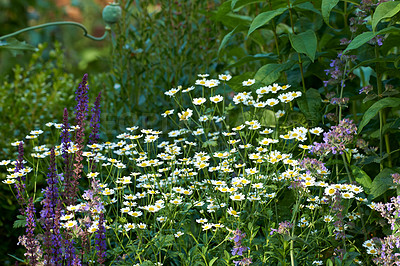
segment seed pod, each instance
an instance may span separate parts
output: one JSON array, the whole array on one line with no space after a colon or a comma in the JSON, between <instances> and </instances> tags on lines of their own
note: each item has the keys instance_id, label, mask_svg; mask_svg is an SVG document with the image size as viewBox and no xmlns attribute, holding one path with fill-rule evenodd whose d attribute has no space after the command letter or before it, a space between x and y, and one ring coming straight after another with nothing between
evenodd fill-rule
<instances>
[{"instance_id":1,"label":"seed pod","mask_svg":"<svg viewBox=\"0 0 400 266\"><path fill-rule=\"evenodd\" d=\"M122 10L121 11L121 7L116 3L112 3L108 5L103 9L102 14L103 20L104 20L106 24L112 24L116 23L120 19Z\"/></svg>"}]
</instances>

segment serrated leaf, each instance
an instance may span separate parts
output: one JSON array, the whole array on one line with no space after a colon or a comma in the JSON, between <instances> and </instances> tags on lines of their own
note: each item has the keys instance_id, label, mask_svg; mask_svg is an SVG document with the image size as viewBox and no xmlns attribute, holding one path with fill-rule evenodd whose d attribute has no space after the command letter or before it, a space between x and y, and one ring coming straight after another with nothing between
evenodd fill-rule
<instances>
[{"instance_id":1,"label":"serrated leaf","mask_svg":"<svg viewBox=\"0 0 400 266\"><path fill-rule=\"evenodd\" d=\"M14 221L13 228L18 228L25 227L27 223L26 221L26 217L21 215L19 215L17 216L18 220Z\"/></svg>"},{"instance_id":2,"label":"serrated leaf","mask_svg":"<svg viewBox=\"0 0 400 266\"><path fill-rule=\"evenodd\" d=\"M24 41L21 42L14 38L8 38L7 41L0 41L0 49L5 49L10 50L10 51L13 55L14 56L21 54L22 54L23 51L37 51L39 50L35 47L29 44L28 44Z\"/></svg>"},{"instance_id":3,"label":"serrated leaf","mask_svg":"<svg viewBox=\"0 0 400 266\"><path fill-rule=\"evenodd\" d=\"M372 30L375 31L377 25L382 19L386 18L390 18L397 14L400 10L400 2L398 1L391 1L387 2L384 2L379 4L375 10L374 14L373 14L371 22L372 26Z\"/></svg>"},{"instance_id":4,"label":"serrated leaf","mask_svg":"<svg viewBox=\"0 0 400 266\"><path fill-rule=\"evenodd\" d=\"M358 133L360 133L365 126L369 123L371 119L377 115L379 111L380 110L387 107L396 107L400 105L400 99L398 98L389 97L380 100L372 105L369 109L365 112L363 117L358 128Z\"/></svg>"},{"instance_id":5,"label":"serrated leaf","mask_svg":"<svg viewBox=\"0 0 400 266\"><path fill-rule=\"evenodd\" d=\"M257 16L255 17L250 26L247 36L249 36L252 32L268 23L270 21L275 17L282 14L283 13L287 10L287 7L283 8L278 8L278 9L265 12L261 13Z\"/></svg>"},{"instance_id":6,"label":"serrated leaf","mask_svg":"<svg viewBox=\"0 0 400 266\"><path fill-rule=\"evenodd\" d=\"M334 7L338 4L339 0L322 0L321 7L322 15L325 22L328 26L330 26L329 19L331 11Z\"/></svg>"},{"instance_id":7,"label":"serrated leaf","mask_svg":"<svg viewBox=\"0 0 400 266\"><path fill-rule=\"evenodd\" d=\"M371 187L371 191L372 199L374 199L385 193L393 184L393 180L391 176L395 171L389 168L385 168L375 177L372 183Z\"/></svg>"},{"instance_id":8,"label":"serrated leaf","mask_svg":"<svg viewBox=\"0 0 400 266\"><path fill-rule=\"evenodd\" d=\"M306 31L299 34L289 34L289 38L292 46L296 51L296 52L305 54L310 58L312 62L314 62L317 46L317 38L314 31L310 30Z\"/></svg>"}]
</instances>

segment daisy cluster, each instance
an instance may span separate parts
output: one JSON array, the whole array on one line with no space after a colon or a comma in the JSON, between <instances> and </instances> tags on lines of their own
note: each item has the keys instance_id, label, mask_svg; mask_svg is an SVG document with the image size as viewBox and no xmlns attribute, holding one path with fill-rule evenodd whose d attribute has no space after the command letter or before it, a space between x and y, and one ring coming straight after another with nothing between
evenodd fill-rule
<instances>
[{"instance_id":1,"label":"daisy cluster","mask_svg":"<svg viewBox=\"0 0 400 266\"><path fill-rule=\"evenodd\" d=\"M137 126L127 127L126 131L116 136L116 141L86 145L82 155L86 160L88 167L83 176L93 188L84 192L76 204L67 206L61 217L64 230L78 228L91 234L99 230L99 213L106 213L109 217L104 224L109 233L127 239L126 245L133 245L136 238L153 236L159 234L168 234L177 239L192 232L185 231L188 221L196 224L198 232L209 231L213 234L232 234L252 213L257 212L252 217L260 220L266 210L273 210L272 206L280 203L287 188L293 190L301 198L295 230L311 230L318 223L325 226L335 221L335 212L328 207L334 200L334 195L340 195L341 200L356 200L367 204L362 187L354 184L330 183L331 172L320 162L314 162L307 157L310 144L325 131L320 127L308 128L302 125L280 128L275 125L267 125L253 117L232 125L225 121L231 110L243 113L243 106L255 111L267 108L272 110L277 104L288 110L286 105L302 95L300 91L289 91L290 85L280 85L276 84L238 93L230 97L217 94L217 89L230 83L231 75L219 75L219 79L207 79L208 74L201 74L195 85L184 89L181 85L164 93L178 102L181 96L187 96L193 106L185 107L178 103L178 108L165 111L161 116L181 127L167 132L151 129L141 129ZM34 145L32 153L28 155L28 160L34 167L50 155L49 145ZM12 166L3 183L10 185L19 181L18 177L39 173L37 169L26 167L16 173ZM348 212L346 218L349 222L357 220L361 216L356 210ZM67 152L73 156L79 147L70 141ZM63 145L57 145L54 150L57 157L61 157ZM104 210L93 204L95 196L105 206ZM51 130L62 128L54 123L47 123L47 127ZM274 112L277 120L285 115L285 110ZM243 81L244 89L254 84L254 80ZM2 160L0 164L5 166L14 164L11 160ZM44 132L34 129L29 136L36 136ZM343 231L352 225L344 225L333 230ZM91 219L84 219L86 212L91 212ZM318 165L318 169L311 171L309 165ZM232 109L224 110L229 104ZM321 216L316 218L317 210Z\"/></svg>"}]
</instances>

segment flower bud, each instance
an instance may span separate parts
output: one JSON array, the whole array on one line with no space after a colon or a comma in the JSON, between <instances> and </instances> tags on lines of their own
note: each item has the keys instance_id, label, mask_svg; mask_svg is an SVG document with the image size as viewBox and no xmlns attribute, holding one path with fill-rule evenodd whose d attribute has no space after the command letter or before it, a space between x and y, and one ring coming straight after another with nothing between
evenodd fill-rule
<instances>
[{"instance_id":1,"label":"flower bud","mask_svg":"<svg viewBox=\"0 0 400 266\"><path fill-rule=\"evenodd\" d=\"M122 10L121 11L121 7L116 3L112 3L108 5L103 9L102 14L103 20L104 20L106 24L112 24L116 23L120 19Z\"/></svg>"}]
</instances>

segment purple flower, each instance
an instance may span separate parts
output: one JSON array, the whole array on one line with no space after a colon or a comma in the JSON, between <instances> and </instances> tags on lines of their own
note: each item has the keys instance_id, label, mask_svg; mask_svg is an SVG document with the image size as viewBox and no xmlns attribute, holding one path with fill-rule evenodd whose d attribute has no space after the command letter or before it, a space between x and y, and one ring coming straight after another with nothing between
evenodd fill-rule
<instances>
[{"instance_id":1,"label":"purple flower","mask_svg":"<svg viewBox=\"0 0 400 266\"><path fill-rule=\"evenodd\" d=\"M306 170L306 173L309 174L317 174L323 171L325 172L328 171L324 163L316 159L305 157L304 159L299 162L300 167L301 167Z\"/></svg>"},{"instance_id":2,"label":"purple flower","mask_svg":"<svg viewBox=\"0 0 400 266\"><path fill-rule=\"evenodd\" d=\"M105 265L106 253L106 242L105 237L106 231L104 225L104 213L100 213L99 223L99 227L96 233L96 241L95 241L97 253L97 259L98 265Z\"/></svg>"},{"instance_id":3,"label":"purple flower","mask_svg":"<svg viewBox=\"0 0 400 266\"><path fill-rule=\"evenodd\" d=\"M34 231L36 227L35 216L36 211L34 206L33 199L34 198L30 198L25 212L26 214L26 223L27 221L26 235L19 240L23 240L23 241L27 250L26 254L25 254L28 260L30 265L37 265L41 256L41 252L39 244L35 236Z\"/></svg>"},{"instance_id":4,"label":"purple flower","mask_svg":"<svg viewBox=\"0 0 400 266\"><path fill-rule=\"evenodd\" d=\"M48 185L45 190L44 197L42 201L43 207L42 211L40 212L43 225L45 231L43 239L43 246L45 254L45 260L55 265L59 265L62 261L62 253L61 249L62 245L62 241L60 233L60 226L61 206L59 198L59 194L57 185L58 181L56 172L55 153L54 146L50 152L50 163L48 176L47 183Z\"/></svg>"},{"instance_id":5,"label":"purple flower","mask_svg":"<svg viewBox=\"0 0 400 266\"><path fill-rule=\"evenodd\" d=\"M82 164L83 156L82 156L84 144L84 134L85 122L87 114L88 108L88 95L87 74L85 74L76 92L76 98L77 104L75 113L76 115L76 127L77 125L75 142L77 147L77 151L75 153L75 160L73 173L73 177L70 183L70 194L71 204L75 204L75 195L77 194L78 188L79 179L80 179L83 166Z\"/></svg>"},{"instance_id":6,"label":"purple flower","mask_svg":"<svg viewBox=\"0 0 400 266\"><path fill-rule=\"evenodd\" d=\"M312 153L322 157L326 156L330 153L335 154L342 154L346 148L346 145L352 144L353 138L357 132L357 128L353 121L348 119L344 119L340 121L338 126L333 126L328 132L324 132L323 143L319 143L315 142L310 151Z\"/></svg>"},{"instance_id":7,"label":"purple flower","mask_svg":"<svg viewBox=\"0 0 400 266\"><path fill-rule=\"evenodd\" d=\"M100 107L101 93L100 91L95 101L94 106L91 111L92 111L92 116L90 121L90 125L92 129L92 131L89 137L89 144L94 144L98 142L99 137L100 119L100 114L101 112Z\"/></svg>"},{"instance_id":8,"label":"purple flower","mask_svg":"<svg viewBox=\"0 0 400 266\"><path fill-rule=\"evenodd\" d=\"M246 234L241 232L238 228L237 230L234 231L234 236L230 239L233 240L234 240L234 246L231 252L232 255L238 255L242 256L243 254L243 252L247 251L249 248L242 245L241 241L246 237Z\"/></svg>"}]
</instances>

